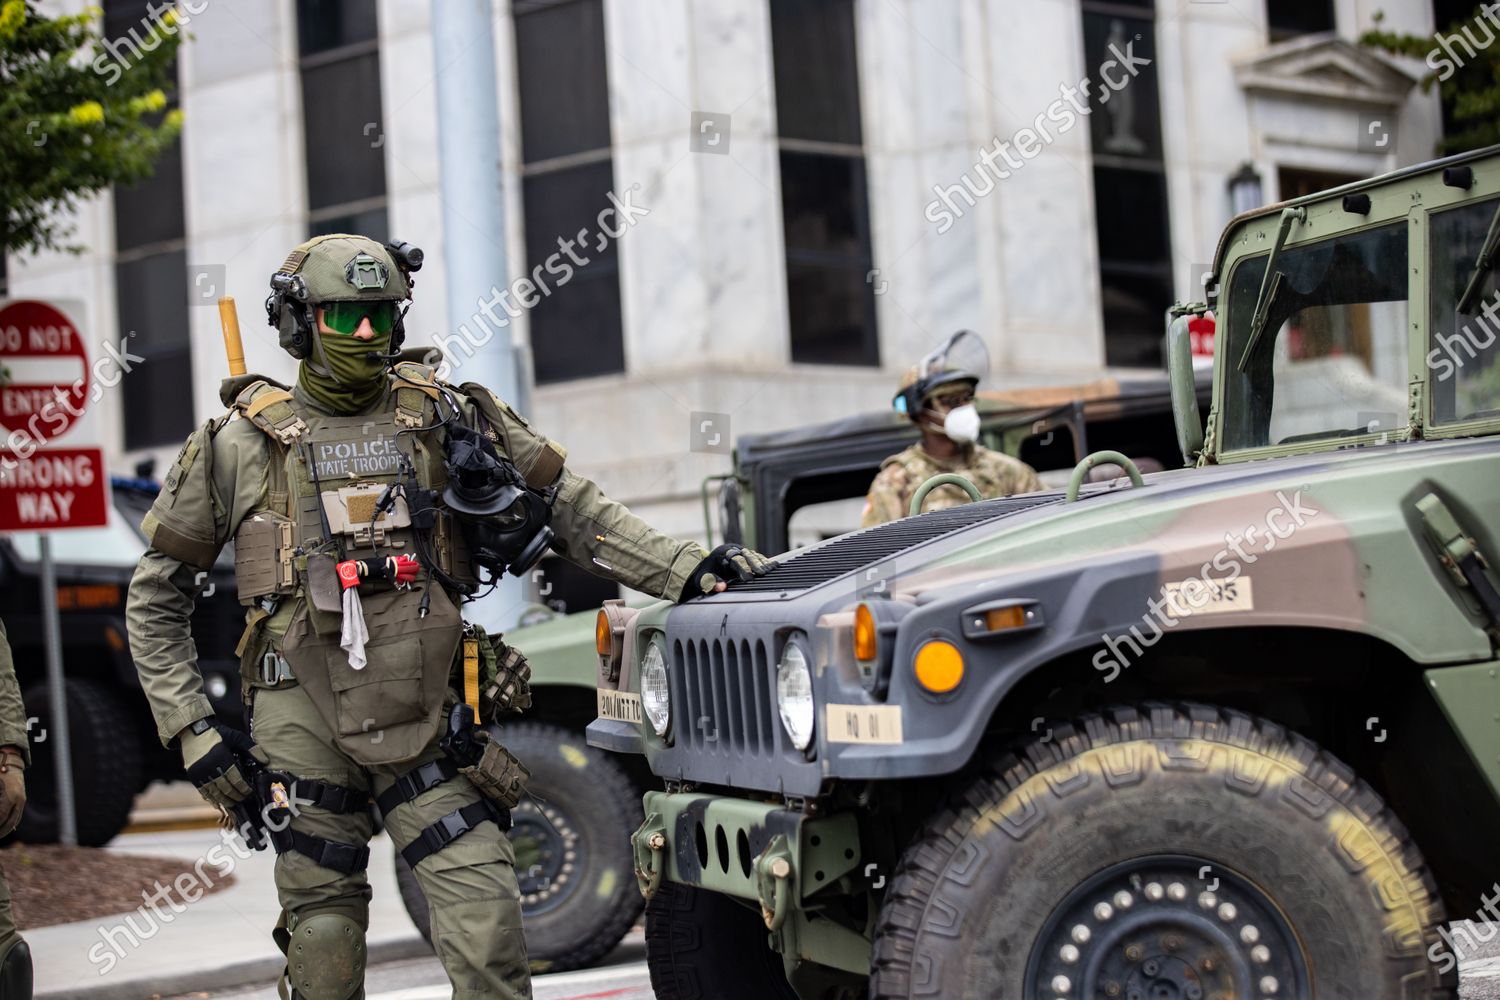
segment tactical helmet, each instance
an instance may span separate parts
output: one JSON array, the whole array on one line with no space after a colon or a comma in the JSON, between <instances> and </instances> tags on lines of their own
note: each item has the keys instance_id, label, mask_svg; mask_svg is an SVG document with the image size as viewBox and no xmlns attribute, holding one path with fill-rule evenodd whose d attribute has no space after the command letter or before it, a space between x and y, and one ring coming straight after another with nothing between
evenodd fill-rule
<instances>
[{"instance_id":1,"label":"tactical helmet","mask_svg":"<svg viewBox=\"0 0 1500 1000\"><path fill-rule=\"evenodd\" d=\"M294 248L271 278L272 293L265 302L268 324L278 329L279 344L295 358L302 359L313 353L317 328L315 308L322 303L341 301L403 301L411 297L411 273L421 268L423 254L418 248L394 241L385 245L367 237L347 234L330 234L312 238ZM391 351L398 351L404 338L403 310L398 308L391 336Z\"/></svg>"},{"instance_id":2,"label":"tactical helmet","mask_svg":"<svg viewBox=\"0 0 1500 1000\"><path fill-rule=\"evenodd\" d=\"M929 398L944 389L963 382L974 390L988 368L988 354L981 339L974 332L965 330L952 335L941 345L904 373L892 402L895 411L917 421Z\"/></svg>"}]
</instances>

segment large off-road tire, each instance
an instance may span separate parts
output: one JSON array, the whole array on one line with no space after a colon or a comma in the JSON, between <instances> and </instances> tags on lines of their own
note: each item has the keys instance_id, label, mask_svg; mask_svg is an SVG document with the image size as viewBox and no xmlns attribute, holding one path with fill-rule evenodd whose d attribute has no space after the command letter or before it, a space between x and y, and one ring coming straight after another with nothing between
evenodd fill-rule
<instances>
[{"instance_id":1,"label":"large off-road tire","mask_svg":"<svg viewBox=\"0 0 1500 1000\"><path fill-rule=\"evenodd\" d=\"M1267 721L1212 707L1148 705L1088 717L997 761L936 814L905 852L880 913L873 955L871 996L1030 1000L1034 997L1209 1000L1222 996L1303 1000L1313 997L1407 1000L1450 997L1456 984L1436 933L1444 917L1433 880L1400 822L1351 770L1319 747ZM1442 976L1427 954L1431 947L1447 974Z\"/></svg>"},{"instance_id":2,"label":"large off-road tire","mask_svg":"<svg viewBox=\"0 0 1500 1000\"><path fill-rule=\"evenodd\" d=\"M140 780L142 757L139 731L118 699L106 687L90 681L67 679L66 692L78 843L83 846L103 846L126 827ZM55 756L59 744L45 684L36 683L22 694L29 717L38 720L29 730L32 765L26 772L27 806L14 836L28 843L55 843L59 836Z\"/></svg>"},{"instance_id":3,"label":"large off-road tire","mask_svg":"<svg viewBox=\"0 0 1500 1000\"><path fill-rule=\"evenodd\" d=\"M641 796L629 777L609 755L588 746L581 735L548 723L519 722L502 727L501 740L531 771L526 798L512 812L511 840L516 849L516 873L520 886L528 956L534 972L555 972L591 965L615 948L639 917L644 903L637 888L629 839L642 820ZM395 858L399 891L414 923L431 943L428 904L413 873L398 851Z\"/></svg>"},{"instance_id":4,"label":"large off-road tire","mask_svg":"<svg viewBox=\"0 0 1500 1000\"><path fill-rule=\"evenodd\" d=\"M657 1000L798 1000L786 980L781 956L768 946L766 928L756 910L730 897L664 881L646 908L647 960L651 984Z\"/></svg>"}]
</instances>

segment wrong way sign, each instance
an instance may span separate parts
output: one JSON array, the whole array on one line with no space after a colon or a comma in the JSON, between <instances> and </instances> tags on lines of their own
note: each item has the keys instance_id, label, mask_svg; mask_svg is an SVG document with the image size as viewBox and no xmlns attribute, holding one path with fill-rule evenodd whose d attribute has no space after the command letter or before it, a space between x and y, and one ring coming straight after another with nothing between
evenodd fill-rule
<instances>
[{"instance_id":1,"label":"wrong way sign","mask_svg":"<svg viewBox=\"0 0 1500 1000\"><path fill-rule=\"evenodd\" d=\"M24 300L0 304L0 455L0 532L48 530L106 525L109 481L94 421L85 419L99 389L79 323L80 305Z\"/></svg>"}]
</instances>

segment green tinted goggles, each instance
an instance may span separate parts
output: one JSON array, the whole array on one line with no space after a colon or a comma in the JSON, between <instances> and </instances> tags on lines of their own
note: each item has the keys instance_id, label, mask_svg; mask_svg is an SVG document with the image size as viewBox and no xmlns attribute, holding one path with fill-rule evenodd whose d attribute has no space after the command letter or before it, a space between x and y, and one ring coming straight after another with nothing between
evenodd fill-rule
<instances>
[{"instance_id":1,"label":"green tinted goggles","mask_svg":"<svg viewBox=\"0 0 1500 1000\"><path fill-rule=\"evenodd\" d=\"M340 334L349 335L355 333L364 319L368 317L373 332L378 335L387 335L393 330L397 313L397 302L388 300L370 302L366 301L338 301L326 303L323 307L323 321L331 329Z\"/></svg>"}]
</instances>

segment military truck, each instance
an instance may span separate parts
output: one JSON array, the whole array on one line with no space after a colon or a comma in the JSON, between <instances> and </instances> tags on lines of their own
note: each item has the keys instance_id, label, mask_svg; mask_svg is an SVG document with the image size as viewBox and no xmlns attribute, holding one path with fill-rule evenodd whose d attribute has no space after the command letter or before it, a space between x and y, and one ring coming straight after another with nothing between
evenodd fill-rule
<instances>
[{"instance_id":1,"label":"military truck","mask_svg":"<svg viewBox=\"0 0 1500 1000\"><path fill-rule=\"evenodd\" d=\"M503 726L502 738L532 769L527 799L511 813L529 951L535 971L560 971L592 964L612 950L639 918L644 903L634 881L629 837L642 820L641 797L656 781L641 758L611 756L584 743L583 732L596 715L595 617L592 610L618 594L618 588L550 557L534 580L537 596L553 608L536 605L505 638L525 653L532 665L533 706L521 722ZM822 537L827 525L858 518L859 505L882 459L910 444L917 434L911 422L884 411L786 431L743 436L735 445L735 472L704 481L705 536L729 536L773 553ZM1125 450L1149 464L1175 452L1169 387L1163 377L982 394L983 439L1044 469L1072 468L1091 439ZM419 884L398 853L394 862L404 903L415 924L427 934L429 909Z\"/></svg>"},{"instance_id":2,"label":"military truck","mask_svg":"<svg viewBox=\"0 0 1500 1000\"><path fill-rule=\"evenodd\" d=\"M1141 476L1123 454L1088 454L1062 490L972 503L838 536L783 556L768 575L681 606L605 607L598 635L600 717L588 729L592 744L645 759L658 781L631 842L647 911L648 964L658 998L979 997L1112 1000L1344 997L1387 1000L1453 996L1465 938L1445 921L1478 916L1496 893L1492 846L1500 832L1500 601L1490 560L1500 555L1500 350L1495 347L1500 308L1500 146L1252 211L1231 220L1216 250L1206 301L1173 309L1167 339L1183 468ZM1189 324L1212 312L1217 352L1205 426L1193 390ZM1088 470L1109 460L1129 476L1087 486Z\"/></svg>"},{"instance_id":3,"label":"military truck","mask_svg":"<svg viewBox=\"0 0 1500 1000\"><path fill-rule=\"evenodd\" d=\"M162 748L128 648L124 599L145 541L137 526L160 486L148 477L112 477L108 525L52 533L51 544L56 570L79 843L89 846L103 846L125 827L136 795L155 780L178 780L183 776L179 755ZM33 763L27 775L28 805L14 836L29 843L55 842L58 836L54 725L45 676L38 535L20 532L0 537L0 616L5 623L28 716ZM227 642L199 646L206 693L219 717L235 727L244 724L233 638L242 628L242 611L235 598L232 559L222 559L203 579L192 622L198 636L230 636Z\"/></svg>"}]
</instances>

